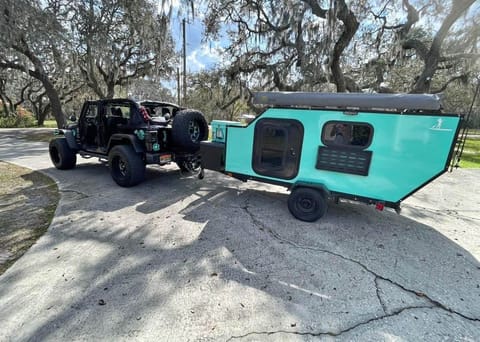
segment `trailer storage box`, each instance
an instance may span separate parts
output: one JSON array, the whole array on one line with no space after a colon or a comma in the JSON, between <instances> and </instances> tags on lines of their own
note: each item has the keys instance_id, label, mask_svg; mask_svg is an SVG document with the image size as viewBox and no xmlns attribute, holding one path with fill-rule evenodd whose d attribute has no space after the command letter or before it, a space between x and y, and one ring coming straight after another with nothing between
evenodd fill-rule
<instances>
[{"instance_id":1,"label":"trailer storage box","mask_svg":"<svg viewBox=\"0 0 480 342\"><path fill-rule=\"evenodd\" d=\"M200 145L200 151L202 167L207 169L212 170L223 172L225 169L225 144L211 141L202 141Z\"/></svg>"},{"instance_id":2,"label":"trailer storage box","mask_svg":"<svg viewBox=\"0 0 480 342\"><path fill-rule=\"evenodd\" d=\"M222 120L215 120L211 122L212 137L212 141L215 142L220 143L224 143L226 142L227 132L227 127L230 126L243 126L243 124L239 122Z\"/></svg>"}]
</instances>

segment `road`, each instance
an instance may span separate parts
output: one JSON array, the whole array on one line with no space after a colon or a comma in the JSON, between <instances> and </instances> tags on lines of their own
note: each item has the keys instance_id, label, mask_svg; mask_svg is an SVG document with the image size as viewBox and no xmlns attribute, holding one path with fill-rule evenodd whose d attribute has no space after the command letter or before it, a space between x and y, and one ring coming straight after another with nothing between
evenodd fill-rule
<instances>
[{"instance_id":1,"label":"road","mask_svg":"<svg viewBox=\"0 0 480 342\"><path fill-rule=\"evenodd\" d=\"M66 340L245 341L306 341L329 340L351 341L420 340L480 340L480 170L457 170L442 176L403 203L401 216L390 210L380 212L371 206L352 202L331 203L326 216L314 224L293 219L286 206L287 193L283 188L252 182L244 183L213 172L207 172L204 180L182 175L176 167L149 167L146 181L137 187L125 189L114 185L106 166L94 160L80 159L75 170L61 171L52 168L45 144L16 139L13 130L0 130L0 159L46 173L57 181L61 192L61 199L51 226L45 235L0 278L0 341Z\"/></svg>"}]
</instances>

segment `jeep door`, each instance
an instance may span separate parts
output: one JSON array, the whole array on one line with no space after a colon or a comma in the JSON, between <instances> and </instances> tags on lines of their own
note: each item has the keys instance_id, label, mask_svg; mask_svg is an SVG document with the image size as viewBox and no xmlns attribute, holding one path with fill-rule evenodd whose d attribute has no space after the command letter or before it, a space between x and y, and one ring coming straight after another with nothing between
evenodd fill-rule
<instances>
[{"instance_id":1,"label":"jeep door","mask_svg":"<svg viewBox=\"0 0 480 342\"><path fill-rule=\"evenodd\" d=\"M79 129L80 141L82 145L87 149L96 148L98 145L98 123L99 117L98 112L98 104L95 102L86 102L83 107L81 115L79 121Z\"/></svg>"}]
</instances>

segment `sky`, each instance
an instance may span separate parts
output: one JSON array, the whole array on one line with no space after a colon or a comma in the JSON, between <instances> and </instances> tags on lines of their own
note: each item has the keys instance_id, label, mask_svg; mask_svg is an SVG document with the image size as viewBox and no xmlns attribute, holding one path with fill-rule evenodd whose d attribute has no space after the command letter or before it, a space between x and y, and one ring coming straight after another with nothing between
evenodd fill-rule
<instances>
[{"instance_id":1,"label":"sky","mask_svg":"<svg viewBox=\"0 0 480 342\"><path fill-rule=\"evenodd\" d=\"M222 60L222 41L212 42L202 42L202 35L204 28L202 21L203 15L197 10L193 19L191 13L192 12L181 14L180 0L171 0L171 5L173 8L173 13L178 15L173 16L171 25L172 25L173 38L175 42L177 51L182 52L182 26L181 22L184 17L186 21L187 61L187 72L191 73L207 69L211 69ZM227 44L224 40L223 45Z\"/></svg>"}]
</instances>

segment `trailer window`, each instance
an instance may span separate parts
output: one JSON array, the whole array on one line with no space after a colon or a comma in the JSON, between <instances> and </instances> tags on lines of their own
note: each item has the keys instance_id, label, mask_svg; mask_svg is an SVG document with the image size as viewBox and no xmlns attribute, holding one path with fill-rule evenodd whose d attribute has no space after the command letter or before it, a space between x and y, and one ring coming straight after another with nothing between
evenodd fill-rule
<instances>
[{"instance_id":1,"label":"trailer window","mask_svg":"<svg viewBox=\"0 0 480 342\"><path fill-rule=\"evenodd\" d=\"M322 131L321 140L324 145L335 147L348 147L364 149L368 147L371 143L373 135L373 128L371 125L364 123L337 121L330 121L325 124Z\"/></svg>"}]
</instances>

